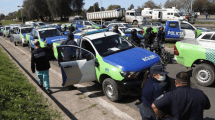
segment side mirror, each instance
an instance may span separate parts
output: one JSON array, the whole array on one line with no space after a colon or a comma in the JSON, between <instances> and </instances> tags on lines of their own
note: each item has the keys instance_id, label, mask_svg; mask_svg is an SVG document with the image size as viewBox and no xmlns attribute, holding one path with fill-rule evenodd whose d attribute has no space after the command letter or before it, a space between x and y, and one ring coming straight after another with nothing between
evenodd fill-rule
<instances>
[{"instance_id":1,"label":"side mirror","mask_svg":"<svg viewBox=\"0 0 215 120\"><path fill-rule=\"evenodd\" d=\"M33 39L38 39L38 37L36 36L34 36Z\"/></svg>"}]
</instances>

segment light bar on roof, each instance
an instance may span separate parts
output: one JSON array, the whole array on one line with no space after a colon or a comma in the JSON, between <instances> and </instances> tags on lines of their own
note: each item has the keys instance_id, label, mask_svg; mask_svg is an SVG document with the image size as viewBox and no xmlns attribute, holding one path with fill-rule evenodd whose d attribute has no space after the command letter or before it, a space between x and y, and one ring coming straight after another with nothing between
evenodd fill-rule
<instances>
[{"instance_id":1,"label":"light bar on roof","mask_svg":"<svg viewBox=\"0 0 215 120\"><path fill-rule=\"evenodd\" d=\"M108 31L108 29L101 29L99 30L91 31L89 32L85 31L81 34L84 35L89 35L99 33Z\"/></svg>"}]
</instances>

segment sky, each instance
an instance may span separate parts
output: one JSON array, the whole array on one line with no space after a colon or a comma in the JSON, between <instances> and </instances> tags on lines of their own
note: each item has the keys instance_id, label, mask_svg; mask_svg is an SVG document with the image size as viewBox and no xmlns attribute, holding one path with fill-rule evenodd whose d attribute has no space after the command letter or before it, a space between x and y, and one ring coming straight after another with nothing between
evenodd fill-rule
<instances>
[{"instance_id":1,"label":"sky","mask_svg":"<svg viewBox=\"0 0 215 120\"><path fill-rule=\"evenodd\" d=\"M149 0L102 0L102 7L108 8L107 7L112 4L117 5L121 5L122 8L126 8L126 9L133 3L136 10L137 6L141 6L146 2ZM23 0L0 0L0 13L6 14L6 15L10 12L18 11L19 8L16 6L21 6L23 2ZM99 2L99 7L100 5L100 0L85 0L85 3L84 8L87 9L95 3L95 2ZM161 3L164 4L166 0L152 0L157 4Z\"/></svg>"}]
</instances>

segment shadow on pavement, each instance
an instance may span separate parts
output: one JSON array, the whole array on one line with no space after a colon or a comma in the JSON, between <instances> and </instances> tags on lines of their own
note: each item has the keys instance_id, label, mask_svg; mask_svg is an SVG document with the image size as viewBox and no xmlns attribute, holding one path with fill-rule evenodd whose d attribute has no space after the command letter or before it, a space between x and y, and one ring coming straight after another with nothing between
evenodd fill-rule
<instances>
[{"instance_id":1,"label":"shadow on pavement","mask_svg":"<svg viewBox=\"0 0 215 120\"><path fill-rule=\"evenodd\" d=\"M210 118L206 117L206 118L203 119L205 120L215 120L214 118Z\"/></svg>"},{"instance_id":2,"label":"shadow on pavement","mask_svg":"<svg viewBox=\"0 0 215 120\"><path fill-rule=\"evenodd\" d=\"M70 119L75 120L79 120L65 107L56 99L55 100L55 96L54 98L51 94L47 94L58 106ZM10 52L6 50L4 46L1 45L4 49L14 60L29 76L39 87L38 81L39 80L36 80L23 66L18 62L20 61L18 61L9 53ZM46 94L46 90L45 89L41 89L45 92Z\"/></svg>"}]
</instances>

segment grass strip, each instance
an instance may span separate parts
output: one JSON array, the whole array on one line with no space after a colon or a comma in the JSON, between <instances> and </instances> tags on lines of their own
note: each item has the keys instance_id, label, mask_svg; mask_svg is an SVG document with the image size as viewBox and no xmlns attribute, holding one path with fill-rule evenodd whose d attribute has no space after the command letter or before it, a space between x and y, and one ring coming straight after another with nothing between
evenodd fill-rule
<instances>
[{"instance_id":1,"label":"grass strip","mask_svg":"<svg viewBox=\"0 0 215 120\"><path fill-rule=\"evenodd\" d=\"M0 118L1 120L8 119L12 119L29 120L27 119L44 120L42 119L50 120L61 119L60 113L55 110L53 110L47 100L43 97L41 93L36 93L36 89L33 85L29 83L28 79L25 76L13 62L9 58L2 48L0 48Z\"/></svg>"},{"instance_id":2,"label":"grass strip","mask_svg":"<svg viewBox=\"0 0 215 120\"><path fill-rule=\"evenodd\" d=\"M3 25L16 24L22 24L22 22L16 21L11 21L8 20L4 21L0 21L1 24L2 22L2 26Z\"/></svg>"}]
</instances>

